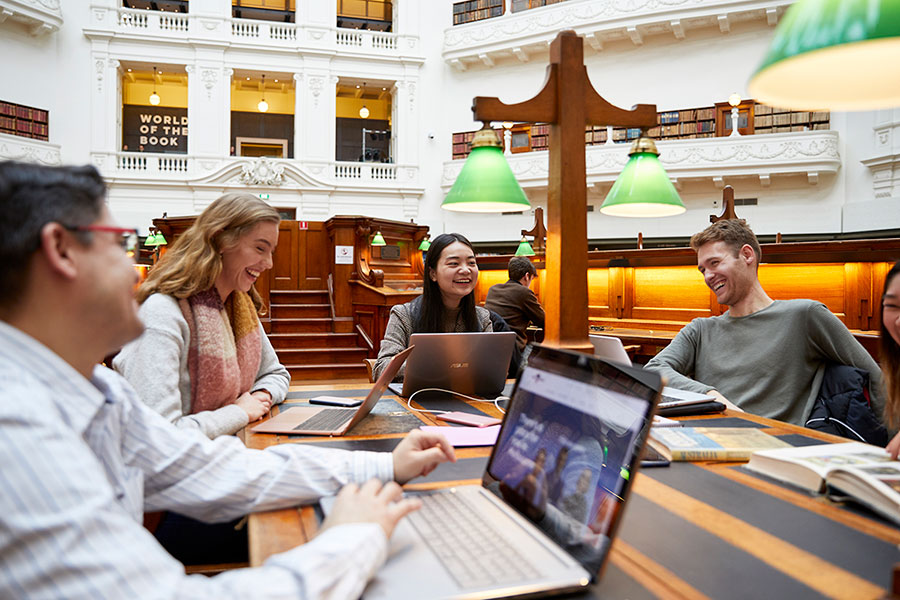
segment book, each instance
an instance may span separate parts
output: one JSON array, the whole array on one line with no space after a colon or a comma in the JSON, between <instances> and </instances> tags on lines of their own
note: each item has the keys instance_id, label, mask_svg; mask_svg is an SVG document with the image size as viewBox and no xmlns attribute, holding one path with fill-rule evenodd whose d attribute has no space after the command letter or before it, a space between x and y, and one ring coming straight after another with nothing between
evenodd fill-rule
<instances>
[{"instance_id":1,"label":"book","mask_svg":"<svg viewBox=\"0 0 900 600\"><path fill-rule=\"evenodd\" d=\"M754 428L705 427L682 427L680 428L651 428L649 444L671 461L747 461L754 452L767 449L790 448L790 444Z\"/></svg>"},{"instance_id":2,"label":"book","mask_svg":"<svg viewBox=\"0 0 900 600\"><path fill-rule=\"evenodd\" d=\"M658 427L662 428L669 427L679 427L683 426L682 422L664 417L657 414L653 416L652 427L656 428Z\"/></svg>"},{"instance_id":3,"label":"book","mask_svg":"<svg viewBox=\"0 0 900 600\"><path fill-rule=\"evenodd\" d=\"M829 475L838 468L880 466L890 462L895 465L896 475L900 479L900 463L892 461L884 449L866 444L855 442L835 444L823 444L804 447L756 452L744 468L817 493L824 492Z\"/></svg>"},{"instance_id":4,"label":"book","mask_svg":"<svg viewBox=\"0 0 900 600\"><path fill-rule=\"evenodd\" d=\"M851 500L868 508L894 522L900 524L900 461L892 460L884 448L853 442L838 444L825 444L792 449L763 451L753 455L745 468L815 493L830 491L832 496L845 495Z\"/></svg>"}]
</instances>

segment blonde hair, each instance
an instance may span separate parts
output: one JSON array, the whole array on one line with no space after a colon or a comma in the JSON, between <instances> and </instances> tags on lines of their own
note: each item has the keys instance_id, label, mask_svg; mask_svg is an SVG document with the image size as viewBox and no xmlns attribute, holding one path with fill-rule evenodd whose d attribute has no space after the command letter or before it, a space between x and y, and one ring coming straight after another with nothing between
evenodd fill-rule
<instances>
[{"instance_id":1,"label":"blonde hair","mask_svg":"<svg viewBox=\"0 0 900 600\"><path fill-rule=\"evenodd\" d=\"M137 301L142 304L153 293L163 293L182 299L211 288L222 271L222 251L235 245L242 236L260 222L280 222L278 211L253 195L242 193L229 193L218 198L201 213L190 228L182 234L166 252L137 291ZM250 295L258 311L263 308L263 302L255 288L251 286Z\"/></svg>"}]
</instances>

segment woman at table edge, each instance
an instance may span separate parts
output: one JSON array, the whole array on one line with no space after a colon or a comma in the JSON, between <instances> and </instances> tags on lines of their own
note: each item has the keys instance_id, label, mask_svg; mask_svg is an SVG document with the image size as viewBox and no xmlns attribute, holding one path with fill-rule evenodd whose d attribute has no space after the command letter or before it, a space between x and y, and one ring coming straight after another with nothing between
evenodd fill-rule
<instances>
[{"instance_id":1,"label":"woman at table edge","mask_svg":"<svg viewBox=\"0 0 900 600\"><path fill-rule=\"evenodd\" d=\"M284 401L291 380L288 371L281 365L258 319L264 304L253 286L257 278L272 266L280 219L278 212L259 198L243 192L222 195L205 209L190 228L176 240L138 289L139 315L146 329L139 338L126 345L113 361L114 368L129 380L145 403L178 427L198 429L211 438L231 434L265 415L273 405Z\"/></svg>"},{"instance_id":2,"label":"woman at table edge","mask_svg":"<svg viewBox=\"0 0 900 600\"><path fill-rule=\"evenodd\" d=\"M900 262L896 262L886 275L882 303L882 311L879 358L884 375L884 379L887 392L887 400L885 404L885 422L890 430L896 429L900 423L900 276ZM887 449L893 459L897 459L900 452L900 433L897 433L887 445Z\"/></svg>"},{"instance_id":3,"label":"woman at table edge","mask_svg":"<svg viewBox=\"0 0 900 600\"><path fill-rule=\"evenodd\" d=\"M456 233L446 233L438 236L433 240L425 258L424 271L423 294L410 302L392 307L389 319L373 371L373 377L378 378L392 357L407 348L412 333L489 332L493 330L490 311L476 305L474 292L478 277L478 268L473 247L463 235ZM404 364L395 380L402 380L405 369Z\"/></svg>"}]
</instances>

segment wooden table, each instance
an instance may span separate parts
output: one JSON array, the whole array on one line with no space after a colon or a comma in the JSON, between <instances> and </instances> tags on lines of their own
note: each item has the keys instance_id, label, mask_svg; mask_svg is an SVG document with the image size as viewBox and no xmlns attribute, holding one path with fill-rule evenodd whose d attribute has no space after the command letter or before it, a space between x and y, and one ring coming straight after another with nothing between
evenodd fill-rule
<instances>
[{"instance_id":1,"label":"wooden table","mask_svg":"<svg viewBox=\"0 0 900 600\"><path fill-rule=\"evenodd\" d=\"M900 530L869 513L796 490L749 473L735 463L673 463L670 467L643 469L637 474L624 518L601 580L578 598L877 598L890 586L893 563L900 561ZM288 549L311 538L319 525L313 506L252 515L249 520L250 560L255 567L272 554ZM683 418L707 426L754 426L796 445L844 439L747 414L728 411L722 415ZM457 469L468 470L467 476L450 480L413 483L407 489L421 489L478 483L490 448L459 449ZM365 396L366 386L350 384L322 386L292 386L288 402L323 393ZM298 440L286 436L246 432L244 438L249 447L259 448ZM345 437L370 445L391 445L404 436L398 432ZM483 413L498 415L492 404L478 404ZM423 423L438 424L423 412L416 415ZM305 437L302 443L328 443L329 439L310 441ZM441 474L442 466L432 476Z\"/></svg>"}]
</instances>

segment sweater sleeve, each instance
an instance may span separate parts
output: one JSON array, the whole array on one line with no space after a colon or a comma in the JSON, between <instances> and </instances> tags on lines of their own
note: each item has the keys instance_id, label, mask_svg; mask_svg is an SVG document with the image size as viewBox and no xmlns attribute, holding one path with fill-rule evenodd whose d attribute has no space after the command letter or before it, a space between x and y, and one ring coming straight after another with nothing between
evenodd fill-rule
<instances>
[{"instance_id":1,"label":"sweater sleeve","mask_svg":"<svg viewBox=\"0 0 900 600\"><path fill-rule=\"evenodd\" d=\"M646 369L656 372L665 378L666 385L678 389L700 393L706 393L715 388L691 378L695 371L695 362L697 358L697 348L699 344L701 334L700 327L694 320L683 327L670 344L655 356L645 365Z\"/></svg>"},{"instance_id":2,"label":"sweater sleeve","mask_svg":"<svg viewBox=\"0 0 900 600\"><path fill-rule=\"evenodd\" d=\"M882 374L878 365L847 328L824 304L816 302L810 304L807 310L807 324L812 351L823 359L864 370L869 373L869 388L873 411L878 418L883 420L883 414L885 406L885 395Z\"/></svg>"},{"instance_id":3,"label":"sweater sleeve","mask_svg":"<svg viewBox=\"0 0 900 600\"><path fill-rule=\"evenodd\" d=\"M534 293L530 289L526 288L528 292L525 296L523 303L523 310L530 320L535 326L543 328L544 327L545 315L544 310Z\"/></svg>"},{"instance_id":4,"label":"sweater sleeve","mask_svg":"<svg viewBox=\"0 0 900 600\"><path fill-rule=\"evenodd\" d=\"M221 435L233 434L249 423L247 412L232 403L215 410L189 414L191 405L189 376L187 372L187 356L190 340L189 328L180 311L174 298L154 294L141 305L140 316L145 326L145 331L140 337L125 346L113 362L113 367L130 382L146 405L180 428L199 430L211 439Z\"/></svg>"},{"instance_id":5,"label":"sweater sleeve","mask_svg":"<svg viewBox=\"0 0 900 600\"><path fill-rule=\"evenodd\" d=\"M287 369L281 364L273 347L260 322L261 346L261 360L258 374L251 391L265 390L271 395L273 404L281 404L286 397L290 384L290 375Z\"/></svg>"},{"instance_id":6,"label":"sweater sleeve","mask_svg":"<svg viewBox=\"0 0 900 600\"><path fill-rule=\"evenodd\" d=\"M373 377L377 379L393 357L407 348L412 331L409 315L409 308L407 304L391 307L389 320L381 344L378 356L373 368ZM399 371L394 381L401 381L405 372L405 363Z\"/></svg>"}]
</instances>

